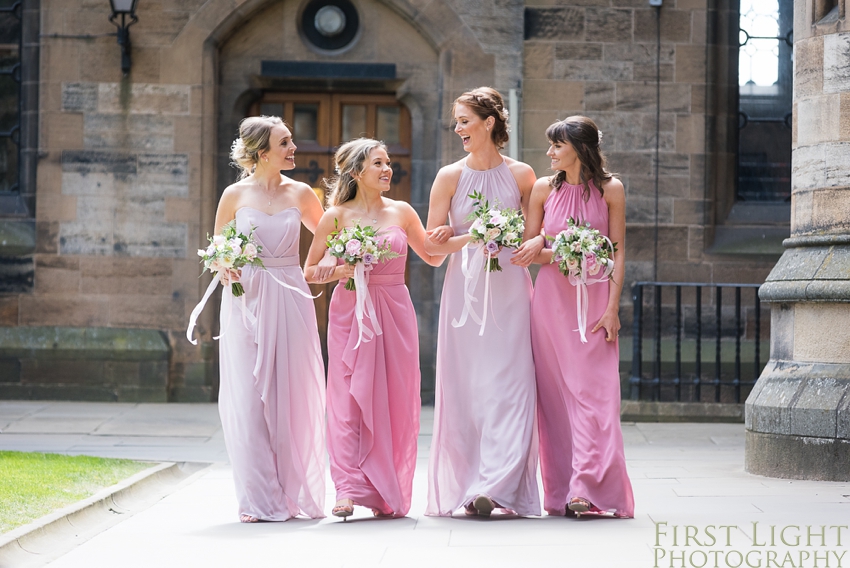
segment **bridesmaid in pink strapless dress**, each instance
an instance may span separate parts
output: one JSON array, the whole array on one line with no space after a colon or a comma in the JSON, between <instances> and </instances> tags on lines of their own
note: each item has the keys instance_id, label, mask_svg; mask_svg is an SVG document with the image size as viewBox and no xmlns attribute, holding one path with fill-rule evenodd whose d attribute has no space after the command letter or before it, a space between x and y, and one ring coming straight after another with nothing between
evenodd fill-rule
<instances>
[{"instance_id":1,"label":"bridesmaid in pink strapless dress","mask_svg":"<svg viewBox=\"0 0 850 568\"><path fill-rule=\"evenodd\" d=\"M376 264L367 276L368 289L382 333L367 341L365 336L357 348L359 329L355 314L355 292L345 290L343 284L335 287L329 310L328 341L328 413L329 431L328 446L331 459L331 473L338 495L384 514L406 515L410 507L421 409L418 332L415 312L404 280L408 237L401 227L391 226L378 233L401 256ZM364 318L364 324L370 329L375 328L369 318Z\"/></svg>"},{"instance_id":2,"label":"bridesmaid in pink strapless dress","mask_svg":"<svg viewBox=\"0 0 850 568\"><path fill-rule=\"evenodd\" d=\"M284 521L299 514L314 518L323 518L325 491L324 420L324 374L314 305L299 264L299 239L302 224L314 232L322 214L321 204L310 187L280 174L295 167L295 147L288 127L277 117L248 117L240 125L240 136L233 145L231 158L243 170L239 181L224 190L216 214L216 231L235 219L238 231L247 235L255 227L255 237L263 247L260 256L266 268L244 267L238 276L246 293L234 303L232 313L221 313L220 376L219 407L223 432L233 471L240 521ZM325 278L335 270L335 259L328 257L316 273L317 279ZM244 317L239 306L243 300L250 317Z\"/></svg>"},{"instance_id":3,"label":"bridesmaid in pink strapless dress","mask_svg":"<svg viewBox=\"0 0 850 568\"><path fill-rule=\"evenodd\" d=\"M246 234L256 226L255 236L264 248L261 254L266 270L249 266L242 269L241 279L247 310L257 318L251 330L244 326L239 308L234 307L229 326L220 343L221 386L219 396L220 415L237 491L240 513L262 520L283 521L300 513L313 518L323 518L325 485L323 423L324 395L324 374L313 301L273 281L272 276L309 294L309 289L302 274L298 255L301 218L298 208L287 208L271 216L246 206L236 212L237 229ZM227 321L223 312L219 321Z\"/></svg>"},{"instance_id":4,"label":"bridesmaid in pink strapless dress","mask_svg":"<svg viewBox=\"0 0 850 568\"><path fill-rule=\"evenodd\" d=\"M320 222L309 254L305 271L309 277L325 250L327 234L338 228L370 225L378 229L379 242L389 243L398 257L373 264L366 272L366 290L347 291L342 283L335 287L329 309L328 342L328 446L332 476L338 500L332 514L345 519L353 513L355 504L369 508L376 517L403 517L409 512L416 459L420 409L419 339L416 316L404 278L408 245L429 264L438 264L443 257L428 255L424 249L425 231L418 216L409 204L383 197L382 193L390 189L392 172L385 146L376 140L358 139L342 145L335 156L339 178L330 185L329 208ZM366 309L361 322L371 333L361 334L356 308L357 295L365 292L374 307L374 319ZM333 277L345 279L353 276L353 266L341 264Z\"/></svg>"},{"instance_id":5,"label":"bridesmaid in pink strapless dress","mask_svg":"<svg viewBox=\"0 0 850 568\"><path fill-rule=\"evenodd\" d=\"M541 178L533 188L526 235L539 235L541 218L546 235L554 236L566 228L568 217L587 223L617 243L614 280L588 285L587 343L582 343L577 328L576 288L559 270L557 264L549 264L551 249L541 253L542 265L536 280L531 315L532 342L537 380L541 467L544 486L544 508L551 515L604 514L620 517L634 517L634 503L632 490L626 467L620 421L619 347L617 337L620 319L616 316L623 276L625 219L623 185L602 168L604 163L598 149L599 138L595 124L585 117L571 117L554 125L547 131L553 168L561 173L552 186L549 178ZM599 167L587 184L566 182L580 179L581 157L593 156L594 152L600 157L592 162ZM605 197L597 187L600 180L605 190Z\"/></svg>"}]
</instances>

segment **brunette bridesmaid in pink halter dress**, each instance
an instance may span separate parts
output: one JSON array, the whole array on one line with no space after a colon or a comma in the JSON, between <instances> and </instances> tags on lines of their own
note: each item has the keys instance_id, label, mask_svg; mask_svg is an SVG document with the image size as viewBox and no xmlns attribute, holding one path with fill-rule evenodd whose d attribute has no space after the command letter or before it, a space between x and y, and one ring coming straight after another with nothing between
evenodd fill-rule
<instances>
[{"instance_id":1,"label":"brunette bridesmaid in pink halter dress","mask_svg":"<svg viewBox=\"0 0 850 568\"><path fill-rule=\"evenodd\" d=\"M408 245L429 264L438 264L442 257L428 255L424 249L425 231L418 216L409 204L383 197L382 193L390 189L392 173L386 147L380 142L369 139L357 139L342 145L334 156L339 178L331 185L330 207L322 218L308 256L306 272L309 277L315 265L325 252L327 235L336 228L370 225L378 229L379 242L389 243L398 257L373 264L364 272L365 284L358 284L357 291L349 291L341 284L335 287L329 309L328 342L328 446L332 476L338 498L332 514L344 519L353 514L355 504L369 508L375 517L403 517L409 512L416 459L420 409L419 339L416 316L404 279ZM349 265L340 264L334 277L352 278L355 270ZM360 320L357 314L358 297L365 309Z\"/></svg>"},{"instance_id":2,"label":"brunette bridesmaid in pink halter dress","mask_svg":"<svg viewBox=\"0 0 850 568\"><path fill-rule=\"evenodd\" d=\"M480 273L473 293L477 301L473 305L479 317L489 311L482 335L481 326L470 318L460 327L465 301L465 280L462 251L450 255L441 300L437 351L435 416L430 458L427 515L450 516L460 508L468 515L490 516L495 508L526 516L541 514L536 472L535 385L529 323L532 285L528 270L511 262L517 257L526 257L529 264L543 245L532 250L526 244L519 253L504 249L498 254L502 271L490 274L490 300L484 304L485 275ZM454 104L455 131L462 138L467 157L440 170L432 189L428 223L433 240L453 234L442 248L428 250L452 252L469 243L467 218L475 206L468 196L472 191L482 192L492 205L502 208L525 208L535 177L529 165L503 157L498 150L507 141L506 118L499 93L489 88L480 88L460 96ZM448 216L451 231L440 227Z\"/></svg>"},{"instance_id":3,"label":"brunette bridesmaid in pink halter dress","mask_svg":"<svg viewBox=\"0 0 850 568\"><path fill-rule=\"evenodd\" d=\"M233 145L232 158L244 171L241 180L224 190L216 216L216 230L235 218L238 231L247 234L255 227L255 237L263 247L260 254L266 270L248 265L232 277L240 279L246 293L242 296L250 318L244 318L236 301L230 314L221 313L220 376L219 408L227 450L232 467L241 522L283 521L300 514L313 518L323 518L325 492L324 421L324 377L314 305L300 267L298 252L301 224L314 231L322 213L322 206L309 186L281 175L279 171L293 169L295 147L288 129L278 117L251 117L240 123L240 136ZM335 262L324 262L316 277L325 279L333 272Z\"/></svg>"},{"instance_id":4,"label":"brunette bridesmaid in pink halter dress","mask_svg":"<svg viewBox=\"0 0 850 568\"><path fill-rule=\"evenodd\" d=\"M546 235L553 237L566 228L568 217L587 223L617 243L613 279L588 286L587 325L587 343L582 343L577 327L576 287L550 261L553 252L547 249L537 259L543 263L536 280L531 315L532 341L537 378L541 468L544 486L544 509L551 515L595 514L629 518L634 516L634 500L626 466L619 416L620 404L618 319L619 299L624 275L625 249L625 200L623 185L604 169L604 158L599 149L601 135L593 121L585 117L570 117L549 127L546 134L550 142L549 156L556 174L553 178L542 178L534 185L526 228L526 236L540 235L541 223Z\"/></svg>"}]
</instances>

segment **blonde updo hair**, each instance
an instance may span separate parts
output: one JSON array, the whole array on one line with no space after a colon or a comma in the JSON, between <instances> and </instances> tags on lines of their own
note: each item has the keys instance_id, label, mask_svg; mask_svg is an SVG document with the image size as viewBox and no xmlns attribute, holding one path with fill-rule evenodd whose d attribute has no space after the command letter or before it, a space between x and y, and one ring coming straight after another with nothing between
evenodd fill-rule
<instances>
[{"instance_id":1,"label":"blonde updo hair","mask_svg":"<svg viewBox=\"0 0 850 568\"><path fill-rule=\"evenodd\" d=\"M283 120L276 116L256 116L243 119L239 125L239 137L235 139L231 146L230 157L233 165L240 169L239 179L243 179L253 173L260 158L259 153L270 149L270 135L273 128L280 125L286 126Z\"/></svg>"},{"instance_id":2,"label":"blonde updo hair","mask_svg":"<svg viewBox=\"0 0 850 568\"><path fill-rule=\"evenodd\" d=\"M463 94L454 101L452 108L453 114L457 104L462 104L470 108L482 121L491 115L495 121L490 133L491 139L498 149L503 149L509 139L510 128L508 124L508 112L505 108L503 99L500 93L491 87L479 87Z\"/></svg>"},{"instance_id":3,"label":"blonde updo hair","mask_svg":"<svg viewBox=\"0 0 850 568\"><path fill-rule=\"evenodd\" d=\"M366 138L358 138L341 145L334 156L335 177L323 181L329 191L327 201L329 206L336 206L355 198L357 189L357 182L353 175L362 173L372 151L378 148L388 149L382 141Z\"/></svg>"}]
</instances>

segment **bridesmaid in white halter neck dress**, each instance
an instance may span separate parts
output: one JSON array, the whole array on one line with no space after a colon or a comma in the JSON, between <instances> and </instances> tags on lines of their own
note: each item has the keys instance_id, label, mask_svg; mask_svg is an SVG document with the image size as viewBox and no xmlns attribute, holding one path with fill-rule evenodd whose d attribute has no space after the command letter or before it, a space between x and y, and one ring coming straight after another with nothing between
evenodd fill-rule
<instances>
[{"instance_id":1,"label":"bridesmaid in white halter neck dress","mask_svg":"<svg viewBox=\"0 0 850 568\"><path fill-rule=\"evenodd\" d=\"M245 305L257 322L245 324L236 307L221 338L219 407L226 444L233 471L240 521L283 521L300 514L313 518L323 518L325 492L324 377L314 305L302 272L298 255L301 223L313 232L322 214L321 204L308 186L281 175L279 171L293 169L295 147L288 129L278 117L251 117L240 123L240 136L233 145L232 158L243 170L242 179L224 190L216 216L216 232L235 218L238 231L248 234L254 227L265 269L248 266L230 275L243 283ZM337 263L329 257L315 276L316 282L328 278ZM221 322L229 321L227 315L222 313ZM291 288L280 285L273 277Z\"/></svg>"}]
</instances>

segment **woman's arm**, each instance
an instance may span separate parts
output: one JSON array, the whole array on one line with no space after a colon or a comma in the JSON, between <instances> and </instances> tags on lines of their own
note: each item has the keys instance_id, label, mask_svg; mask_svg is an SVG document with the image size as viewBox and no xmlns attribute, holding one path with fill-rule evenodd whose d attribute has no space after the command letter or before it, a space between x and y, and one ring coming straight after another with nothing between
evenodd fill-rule
<instances>
[{"instance_id":1,"label":"woman's arm","mask_svg":"<svg viewBox=\"0 0 850 568\"><path fill-rule=\"evenodd\" d=\"M403 221L403 227L407 234L408 244L426 263L432 266L440 266L445 259L445 255L431 254L426 250L426 242L430 241L418 215L414 209L408 203L399 201L398 203L401 210Z\"/></svg>"},{"instance_id":2,"label":"woman's arm","mask_svg":"<svg viewBox=\"0 0 850 568\"><path fill-rule=\"evenodd\" d=\"M459 166L453 165L442 168L438 173L431 188L427 226L428 230L432 231L442 226L446 223L452 200L456 190L461 170ZM426 254L434 256L444 256L459 250L468 244L470 238L469 234L449 237L441 244L430 238L424 240L424 247Z\"/></svg>"},{"instance_id":3,"label":"woman's arm","mask_svg":"<svg viewBox=\"0 0 850 568\"><path fill-rule=\"evenodd\" d=\"M327 237L334 229L337 224L336 221L340 213L336 208L331 208L322 216L316 228L313 240L310 247L304 269L305 279L310 283L325 283L345 278L351 278L354 274L354 266L346 263L336 266L329 277L324 280L317 279L317 268L319 263L325 255L327 251Z\"/></svg>"},{"instance_id":4,"label":"woman's arm","mask_svg":"<svg viewBox=\"0 0 850 568\"><path fill-rule=\"evenodd\" d=\"M604 191L604 198L609 208L609 239L616 244L617 250L614 254L614 268L612 277L609 281L609 293L608 304L605 312L591 332L596 332L599 328L604 327L606 331L606 341L615 341L620 328L619 313L619 303L625 276L625 230L626 226L625 213L625 200L624 187L618 179L612 179L603 185Z\"/></svg>"},{"instance_id":5,"label":"woman's arm","mask_svg":"<svg viewBox=\"0 0 850 568\"><path fill-rule=\"evenodd\" d=\"M299 201L299 209L301 213L302 222L307 229L315 235L316 229L324 213L324 210L318 197L311 187L306 184L300 183L296 183ZM325 254L316 266L312 275L314 283L317 283L329 281L338 264L336 259L326 250Z\"/></svg>"},{"instance_id":6,"label":"woman's arm","mask_svg":"<svg viewBox=\"0 0 850 568\"><path fill-rule=\"evenodd\" d=\"M240 191L235 185L231 185L224 190L220 199L217 209L215 219L215 234L220 234L224 226L235 219L235 214L239 203Z\"/></svg>"},{"instance_id":7,"label":"woman's arm","mask_svg":"<svg viewBox=\"0 0 850 568\"><path fill-rule=\"evenodd\" d=\"M545 249L545 239L542 234L544 213L544 203L552 189L549 183L549 177L536 180L532 187L531 193L526 209L524 239L522 244L515 252L510 263L525 267L533 263L542 263L551 261L552 251Z\"/></svg>"}]
</instances>

